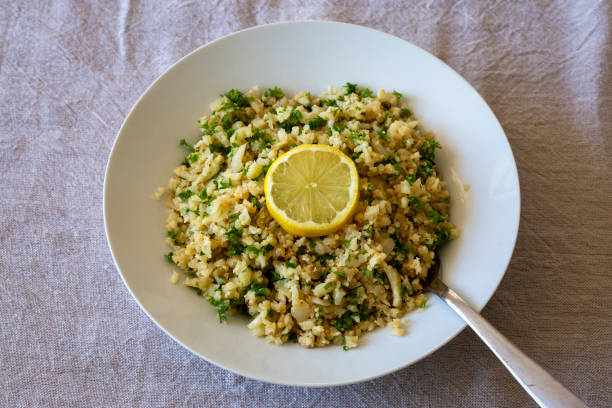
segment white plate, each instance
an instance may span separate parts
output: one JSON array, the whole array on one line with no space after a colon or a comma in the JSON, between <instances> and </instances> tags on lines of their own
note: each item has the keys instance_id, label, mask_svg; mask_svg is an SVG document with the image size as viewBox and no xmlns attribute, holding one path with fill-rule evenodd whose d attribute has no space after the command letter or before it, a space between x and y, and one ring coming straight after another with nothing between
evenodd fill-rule
<instances>
[{"instance_id":1,"label":"white plate","mask_svg":"<svg viewBox=\"0 0 612 408\"><path fill-rule=\"evenodd\" d=\"M221 93L233 88L246 90L257 84L263 88L277 85L291 93L302 90L318 93L326 90L328 85L342 85L348 81L374 89L398 90L407 96L411 108L427 129L434 131L444 148L438 154L439 167L449 183L452 196L451 220L461 229L461 236L444 248L442 255L445 281L479 310L484 307L502 278L512 253L518 229L520 206L519 182L513 155L500 124L486 103L472 87L448 66L427 52L401 39L365 27L329 22L298 22L261 26L235 33L204 46L182 59L156 80L135 105L122 126L109 158L104 187L104 212L107 237L116 264L126 285L145 312L169 335L189 350L217 365L246 376L274 383L309 386L326 386L358 382L384 375L409 365L429 354L453 338L465 325L443 302L433 297L425 310L407 315L408 335L401 337L390 336L388 329L380 329L360 339L360 348L345 352L339 347L305 349L295 345L275 346L253 336L246 326L246 318L230 318L228 324L217 324L214 308L187 288L170 284L171 267L162 256L166 253L163 203L150 198L157 187L166 184L173 168L183 159L184 152L176 146L180 137L194 142L200 134L195 120L209 111L208 104ZM470 184L469 192L465 192L463 183Z\"/></svg>"}]
</instances>

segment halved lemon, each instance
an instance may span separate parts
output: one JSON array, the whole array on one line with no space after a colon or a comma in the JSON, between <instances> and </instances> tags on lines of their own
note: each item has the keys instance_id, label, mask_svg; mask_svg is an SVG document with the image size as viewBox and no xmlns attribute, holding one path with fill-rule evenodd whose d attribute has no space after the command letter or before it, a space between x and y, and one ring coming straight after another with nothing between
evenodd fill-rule
<instances>
[{"instance_id":1,"label":"halved lemon","mask_svg":"<svg viewBox=\"0 0 612 408\"><path fill-rule=\"evenodd\" d=\"M358 173L354 162L338 149L327 145L307 144L295 148L280 156L269 169L265 177L264 188L267 208L271 215L287 232L297 235L310 237L325 235L338 230L349 220L357 206L359 193L358 186Z\"/></svg>"}]
</instances>

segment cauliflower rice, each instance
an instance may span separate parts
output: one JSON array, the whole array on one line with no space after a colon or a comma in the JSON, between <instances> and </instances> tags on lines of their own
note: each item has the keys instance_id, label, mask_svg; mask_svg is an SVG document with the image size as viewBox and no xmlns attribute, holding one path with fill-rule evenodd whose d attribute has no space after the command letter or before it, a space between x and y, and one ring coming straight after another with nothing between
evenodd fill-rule
<instances>
[{"instance_id":1,"label":"cauliflower rice","mask_svg":"<svg viewBox=\"0 0 612 408\"><path fill-rule=\"evenodd\" d=\"M289 99L279 88L268 89L262 94L256 87L245 94L233 89L211 104L211 114L198 120L203 137L193 146L181 139L180 144L188 150L188 155L171 177L168 189L167 242L173 249L165 257L184 272L183 283L215 305L220 323L237 310L252 317L248 326L254 334L276 344L294 340L305 347L343 345L345 350L356 346L362 333L387 325L396 336L404 333L399 318L407 312L426 305L422 286L437 249L458 233L448 219L450 196L435 166L435 149L440 147L432 134L423 130L399 93L380 90L376 96L369 89L348 83L342 88L330 87L326 93L316 97L304 91ZM289 234L274 221L266 209L263 184L266 171L277 157L296 146L311 143L327 144L338 148L355 161L359 175L360 202L353 218L337 232L317 238L307 238ZM158 199L164 191L160 189L155 195Z\"/></svg>"}]
</instances>

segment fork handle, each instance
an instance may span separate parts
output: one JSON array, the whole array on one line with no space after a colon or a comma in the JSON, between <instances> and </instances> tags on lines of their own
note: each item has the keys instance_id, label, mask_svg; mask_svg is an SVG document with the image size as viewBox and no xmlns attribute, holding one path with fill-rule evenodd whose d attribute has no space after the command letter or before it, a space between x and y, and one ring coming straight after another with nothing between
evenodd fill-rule
<instances>
[{"instance_id":1,"label":"fork handle","mask_svg":"<svg viewBox=\"0 0 612 408\"><path fill-rule=\"evenodd\" d=\"M442 283L439 279L435 279L442 285L433 285L431 289L435 292L470 326L492 351L539 406L545 408L569 408L588 407L579 399L540 366L521 351L472 308L455 292Z\"/></svg>"}]
</instances>

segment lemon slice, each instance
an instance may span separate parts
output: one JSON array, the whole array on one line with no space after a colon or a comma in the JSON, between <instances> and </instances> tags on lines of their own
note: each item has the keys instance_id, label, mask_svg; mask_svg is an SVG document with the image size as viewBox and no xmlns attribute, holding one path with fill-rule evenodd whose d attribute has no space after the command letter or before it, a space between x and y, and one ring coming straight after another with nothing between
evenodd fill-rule
<instances>
[{"instance_id":1,"label":"lemon slice","mask_svg":"<svg viewBox=\"0 0 612 408\"><path fill-rule=\"evenodd\" d=\"M274 219L288 232L296 235L312 237L329 234L340 228L349 220L357 206L358 198L358 173L354 162L338 149L327 145L307 144L295 148L282 155L272 164L265 177L264 188L267 208Z\"/></svg>"}]
</instances>

